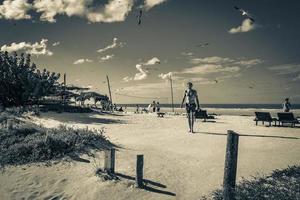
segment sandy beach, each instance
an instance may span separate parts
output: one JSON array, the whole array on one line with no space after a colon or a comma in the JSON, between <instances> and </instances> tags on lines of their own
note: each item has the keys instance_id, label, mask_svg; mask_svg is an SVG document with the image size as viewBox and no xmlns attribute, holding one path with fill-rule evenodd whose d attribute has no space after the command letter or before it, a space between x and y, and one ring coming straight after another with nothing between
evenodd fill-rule
<instances>
[{"instance_id":1,"label":"sandy beach","mask_svg":"<svg viewBox=\"0 0 300 200\"><path fill-rule=\"evenodd\" d=\"M260 174L267 174L276 169L285 168L292 165L300 164L300 141L299 128L254 126L253 116L233 116L225 115L217 116L215 122L203 122L199 119L196 123L196 134L187 134L187 124L185 116L174 116L168 115L164 118L159 118L154 114L134 114L130 113L122 114L106 114L92 113L88 114L54 113L50 112L42 114L40 118L32 118L37 123L49 127L56 127L60 124L71 126L105 129L105 135L119 147L116 153L116 172L121 176L121 181L101 181L99 177L95 176L95 169L103 165L103 152L95 152L95 158L88 156L84 156L80 159L65 158L63 162L57 162L49 166L42 164L34 164L30 166L22 166L6 168L0 175L0 199L88 199L115 200L128 199L162 199L195 200L221 186L223 176L226 140L226 130L233 130L242 135L240 139L238 163L238 180ZM144 175L147 185L145 191L134 187L136 154L143 154L145 159L144 170Z\"/></svg>"}]
</instances>

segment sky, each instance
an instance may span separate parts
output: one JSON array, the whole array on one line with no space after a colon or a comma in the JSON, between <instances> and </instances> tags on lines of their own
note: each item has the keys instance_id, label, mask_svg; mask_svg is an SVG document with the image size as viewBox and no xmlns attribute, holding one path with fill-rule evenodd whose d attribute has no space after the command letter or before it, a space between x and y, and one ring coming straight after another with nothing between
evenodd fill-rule
<instances>
[{"instance_id":1,"label":"sky","mask_svg":"<svg viewBox=\"0 0 300 200\"><path fill-rule=\"evenodd\" d=\"M87 87L102 94L108 94L106 75L110 77L113 101L117 103L148 103L154 100L171 104L170 78L172 78L175 103L180 103L188 80L192 82L200 97L200 103L230 103L281 103L286 96L291 98L292 103L300 103L300 2L296 0L184 0L0 0L0 50L5 51L32 54L32 59L40 69L46 68L51 71L67 74L67 83ZM142 24L138 24L140 18Z\"/></svg>"}]
</instances>

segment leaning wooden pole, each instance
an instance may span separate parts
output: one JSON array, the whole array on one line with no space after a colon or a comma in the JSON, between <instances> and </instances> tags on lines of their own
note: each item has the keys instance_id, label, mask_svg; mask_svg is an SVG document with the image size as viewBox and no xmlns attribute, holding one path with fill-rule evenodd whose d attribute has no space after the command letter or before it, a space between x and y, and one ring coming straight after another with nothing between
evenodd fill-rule
<instances>
[{"instance_id":1,"label":"leaning wooden pole","mask_svg":"<svg viewBox=\"0 0 300 200\"><path fill-rule=\"evenodd\" d=\"M224 173L223 188L223 199L226 200L235 200L235 193L236 177L237 171L238 151L239 135L233 131L229 130L228 129L227 140L226 154L225 161Z\"/></svg>"},{"instance_id":2,"label":"leaning wooden pole","mask_svg":"<svg viewBox=\"0 0 300 200\"><path fill-rule=\"evenodd\" d=\"M112 105L111 106L113 105L112 97L111 90L110 83L108 75L106 76L107 80L108 88L110 99Z\"/></svg>"},{"instance_id":3,"label":"leaning wooden pole","mask_svg":"<svg viewBox=\"0 0 300 200\"><path fill-rule=\"evenodd\" d=\"M66 102L66 83L67 85L66 80L67 82L66 77L66 73L64 73L64 80L63 85L64 83L63 90L63 103L65 106Z\"/></svg>"},{"instance_id":4,"label":"leaning wooden pole","mask_svg":"<svg viewBox=\"0 0 300 200\"><path fill-rule=\"evenodd\" d=\"M170 74L170 79L171 93L172 107L172 112L174 112L174 101L173 92L173 88L172 77Z\"/></svg>"}]
</instances>

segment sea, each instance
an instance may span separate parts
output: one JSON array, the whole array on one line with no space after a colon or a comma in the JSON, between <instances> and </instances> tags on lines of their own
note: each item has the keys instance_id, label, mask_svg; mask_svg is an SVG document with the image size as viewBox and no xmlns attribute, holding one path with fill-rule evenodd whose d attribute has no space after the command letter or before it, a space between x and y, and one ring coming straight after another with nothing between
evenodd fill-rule
<instances>
[{"instance_id":1,"label":"sea","mask_svg":"<svg viewBox=\"0 0 300 200\"><path fill-rule=\"evenodd\" d=\"M207 110L209 114L230 115L231 115L254 116L254 112L258 111L265 112L270 112L272 116L276 117L278 112L283 112L282 108L282 104L201 104L201 109ZM134 111L137 104L141 108L148 108L148 104L137 103L135 104L118 104L118 106L122 106L122 107L127 109L127 111ZM292 104L292 108L291 112L293 112L295 116L296 117L300 117L300 104ZM160 104L161 110L163 112L173 112L173 109L171 104ZM185 108L181 109L179 104L174 104L174 112L181 113L185 113Z\"/></svg>"}]
</instances>

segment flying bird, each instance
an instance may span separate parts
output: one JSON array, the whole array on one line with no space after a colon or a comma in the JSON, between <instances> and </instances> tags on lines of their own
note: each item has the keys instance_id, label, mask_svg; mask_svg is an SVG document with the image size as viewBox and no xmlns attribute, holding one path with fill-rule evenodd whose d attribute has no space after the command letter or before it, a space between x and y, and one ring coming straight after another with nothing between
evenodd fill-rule
<instances>
[{"instance_id":1,"label":"flying bird","mask_svg":"<svg viewBox=\"0 0 300 200\"><path fill-rule=\"evenodd\" d=\"M142 10L139 11L138 20L138 25L141 25L142 20L143 12Z\"/></svg>"},{"instance_id":2,"label":"flying bird","mask_svg":"<svg viewBox=\"0 0 300 200\"><path fill-rule=\"evenodd\" d=\"M239 11L240 11L241 15L246 17L251 20L252 23L256 22L255 21L255 20L248 12L243 9L236 6L234 6L235 9Z\"/></svg>"},{"instance_id":3,"label":"flying bird","mask_svg":"<svg viewBox=\"0 0 300 200\"><path fill-rule=\"evenodd\" d=\"M198 44L197 47L205 47L211 44L207 43L204 43L202 44Z\"/></svg>"},{"instance_id":4,"label":"flying bird","mask_svg":"<svg viewBox=\"0 0 300 200\"><path fill-rule=\"evenodd\" d=\"M249 89L254 89L254 87L253 86L249 86Z\"/></svg>"}]
</instances>

